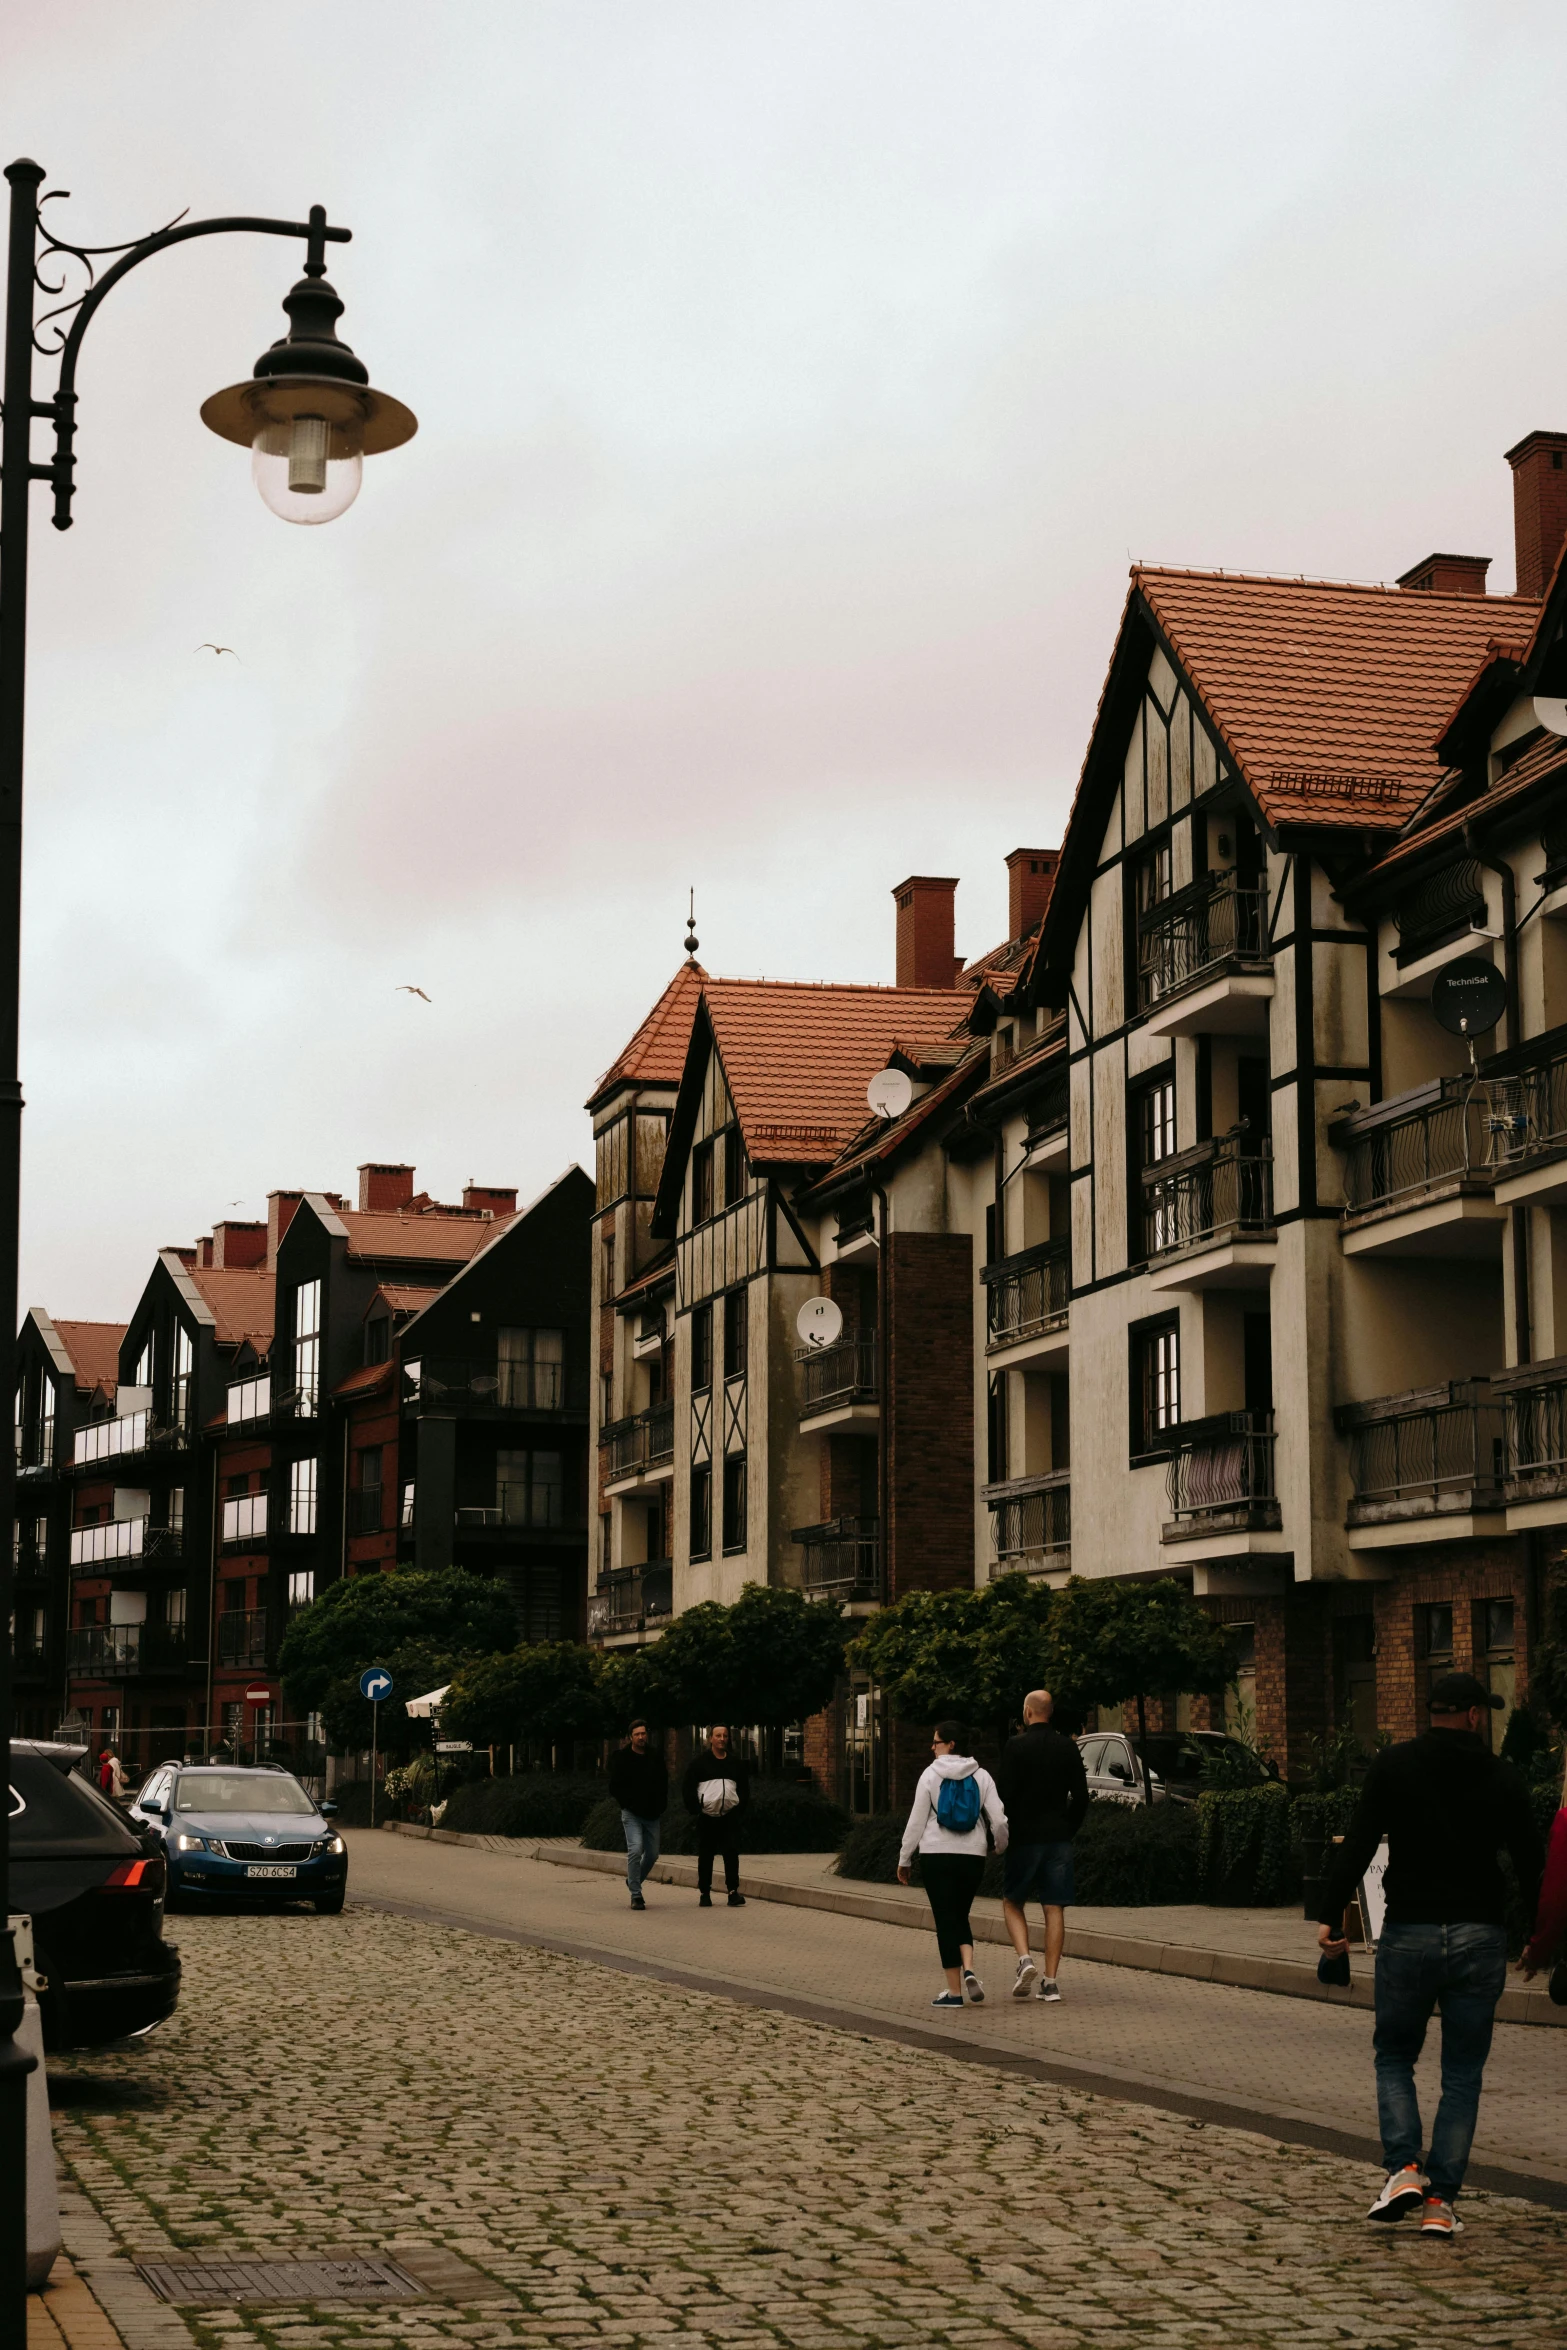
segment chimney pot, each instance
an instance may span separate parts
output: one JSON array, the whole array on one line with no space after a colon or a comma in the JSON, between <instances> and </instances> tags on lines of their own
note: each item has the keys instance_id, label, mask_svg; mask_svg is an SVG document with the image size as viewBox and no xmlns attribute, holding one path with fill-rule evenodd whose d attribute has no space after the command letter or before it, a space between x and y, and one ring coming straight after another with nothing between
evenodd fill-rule
<instances>
[{"instance_id":1,"label":"chimney pot","mask_svg":"<svg viewBox=\"0 0 1567 2350\"><path fill-rule=\"evenodd\" d=\"M1028 935L1040 922L1048 904L1059 861L1059 849L1030 849L1018 848L1006 858L1009 881L1009 941L1017 941Z\"/></svg>"},{"instance_id":2,"label":"chimney pot","mask_svg":"<svg viewBox=\"0 0 1567 2350\"><path fill-rule=\"evenodd\" d=\"M516 1187L504 1187L470 1184L464 1187L461 1204L466 1211L477 1210L494 1216L514 1214L516 1209L517 1195Z\"/></svg>"},{"instance_id":3,"label":"chimney pot","mask_svg":"<svg viewBox=\"0 0 1567 2350\"><path fill-rule=\"evenodd\" d=\"M1430 555L1398 577L1397 586L1408 591L1477 596L1486 594L1486 577L1492 558L1438 552Z\"/></svg>"},{"instance_id":4,"label":"chimney pot","mask_svg":"<svg viewBox=\"0 0 1567 2350\"><path fill-rule=\"evenodd\" d=\"M263 1264L268 1252L268 1227L267 1223L220 1221L214 1225L211 1242L202 1244L211 1251L202 1261L218 1269L247 1269Z\"/></svg>"},{"instance_id":5,"label":"chimney pot","mask_svg":"<svg viewBox=\"0 0 1567 2350\"><path fill-rule=\"evenodd\" d=\"M947 990L955 987L963 965L954 952L956 877L910 876L893 890L896 907L896 982L897 986Z\"/></svg>"},{"instance_id":6,"label":"chimney pot","mask_svg":"<svg viewBox=\"0 0 1567 2350\"><path fill-rule=\"evenodd\" d=\"M1553 575L1567 535L1567 433L1536 430L1505 453L1513 475L1517 594L1536 599L1543 597Z\"/></svg>"},{"instance_id":7,"label":"chimney pot","mask_svg":"<svg viewBox=\"0 0 1567 2350\"><path fill-rule=\"evenodd\" d=\"M415 1169L409 1165L386 1163L366 1163L359 1166L359 1213L395 1212L408 1207L413 1198Z\"/></svg>"}]
</instances>

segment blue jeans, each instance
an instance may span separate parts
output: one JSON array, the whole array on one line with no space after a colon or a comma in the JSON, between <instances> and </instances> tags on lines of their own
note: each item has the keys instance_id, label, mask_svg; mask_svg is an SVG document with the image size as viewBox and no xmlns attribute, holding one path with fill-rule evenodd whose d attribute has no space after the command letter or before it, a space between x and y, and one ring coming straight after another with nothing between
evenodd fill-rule
<instances>
[{"instance_id":1,"label":"blue jeans","mask_svg":"<svg viewBox=\"0 0 1567 2350\"><path fill-rule=\"evenodd\" d=\"M1420 2161L1422 2136L1414 2073L1433 2008L1442 2017L1441 2092L1426 2165L1431 2193L1453 2203L1461 2187L1476 2125L1483 2071L1491 2043L1495 2009L1506 1978L1506 1938L1502 1926L1478 1923L1388 1924L1378 1945L1375 1973L1375 2063L1383 2160L1389 2172Z\"/></svg>"},{"instance_id":2,"label":"blue jeans","mask_svg":"<svg viewBox=\"0 0 1567 2350\"><path fill-rule=\"evenodd\" d=\"M659 1819L646 1819L622 1807L621 1815L626 1842L627 1860L626 1880L632 1900L641 1898L642 1877L652 1869L659 1856L661 1823Z\"/></svg>"}]
</instances>

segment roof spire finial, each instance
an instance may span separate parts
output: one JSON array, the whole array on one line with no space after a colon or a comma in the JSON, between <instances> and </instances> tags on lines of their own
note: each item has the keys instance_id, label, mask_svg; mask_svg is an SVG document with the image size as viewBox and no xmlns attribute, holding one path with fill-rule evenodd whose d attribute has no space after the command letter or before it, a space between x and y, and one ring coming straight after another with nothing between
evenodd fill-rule
<instances>
[{"instance_id":1,"label":"roof spire finial","mask_svg":"<svg viewBox=\"0 0 1567 2350\"><path fill-rule=\"evenodd\" d=\"M690 892L689 900L687 933L685 941L685 950L688 956L694 959L697 953L700 942L696 934L694 919L694 886Z\"/></svg>"}]
</instances>

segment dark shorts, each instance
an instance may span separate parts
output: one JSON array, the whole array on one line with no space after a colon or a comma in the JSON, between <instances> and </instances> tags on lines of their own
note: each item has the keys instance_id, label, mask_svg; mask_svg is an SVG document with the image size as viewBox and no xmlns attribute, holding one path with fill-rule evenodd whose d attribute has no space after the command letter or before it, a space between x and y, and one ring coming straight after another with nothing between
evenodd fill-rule
<instances>
[{"instance_id":1,"label":"dark shorts","mask_svg":"<svg viewBox=\"0 0 1567 2350\"><path fill-rule=\"evenodd\" d=\"M1055 1843L1010 1843L1004 1857L1004 1898L1020 1906L1031 1900L1050 1906L1068 1906L1074 1899L1072 1843L1066 1839Z\"/></svg>"}]
</instances>

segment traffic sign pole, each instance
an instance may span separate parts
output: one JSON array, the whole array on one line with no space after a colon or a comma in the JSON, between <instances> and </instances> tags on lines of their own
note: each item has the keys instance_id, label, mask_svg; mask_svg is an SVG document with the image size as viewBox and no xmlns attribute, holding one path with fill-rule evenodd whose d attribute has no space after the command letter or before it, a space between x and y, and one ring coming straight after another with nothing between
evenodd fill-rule
<instances>
[{"instance_id":1,"label":"traffic sign pole","mask_svg":"<svg viewBox=\"0 0 1567 2350\"><path fill-rule=\"evenodd\" d=\"M372 1704L372 1771L370 1805L370 1827L375 1827L378 1762L378 1728L380 1703L392 1693L394 1685L391 1674L379 1666L370 1666L361 1673L359 1684L361 1695Z\"/></svg>"}]
</instances>

